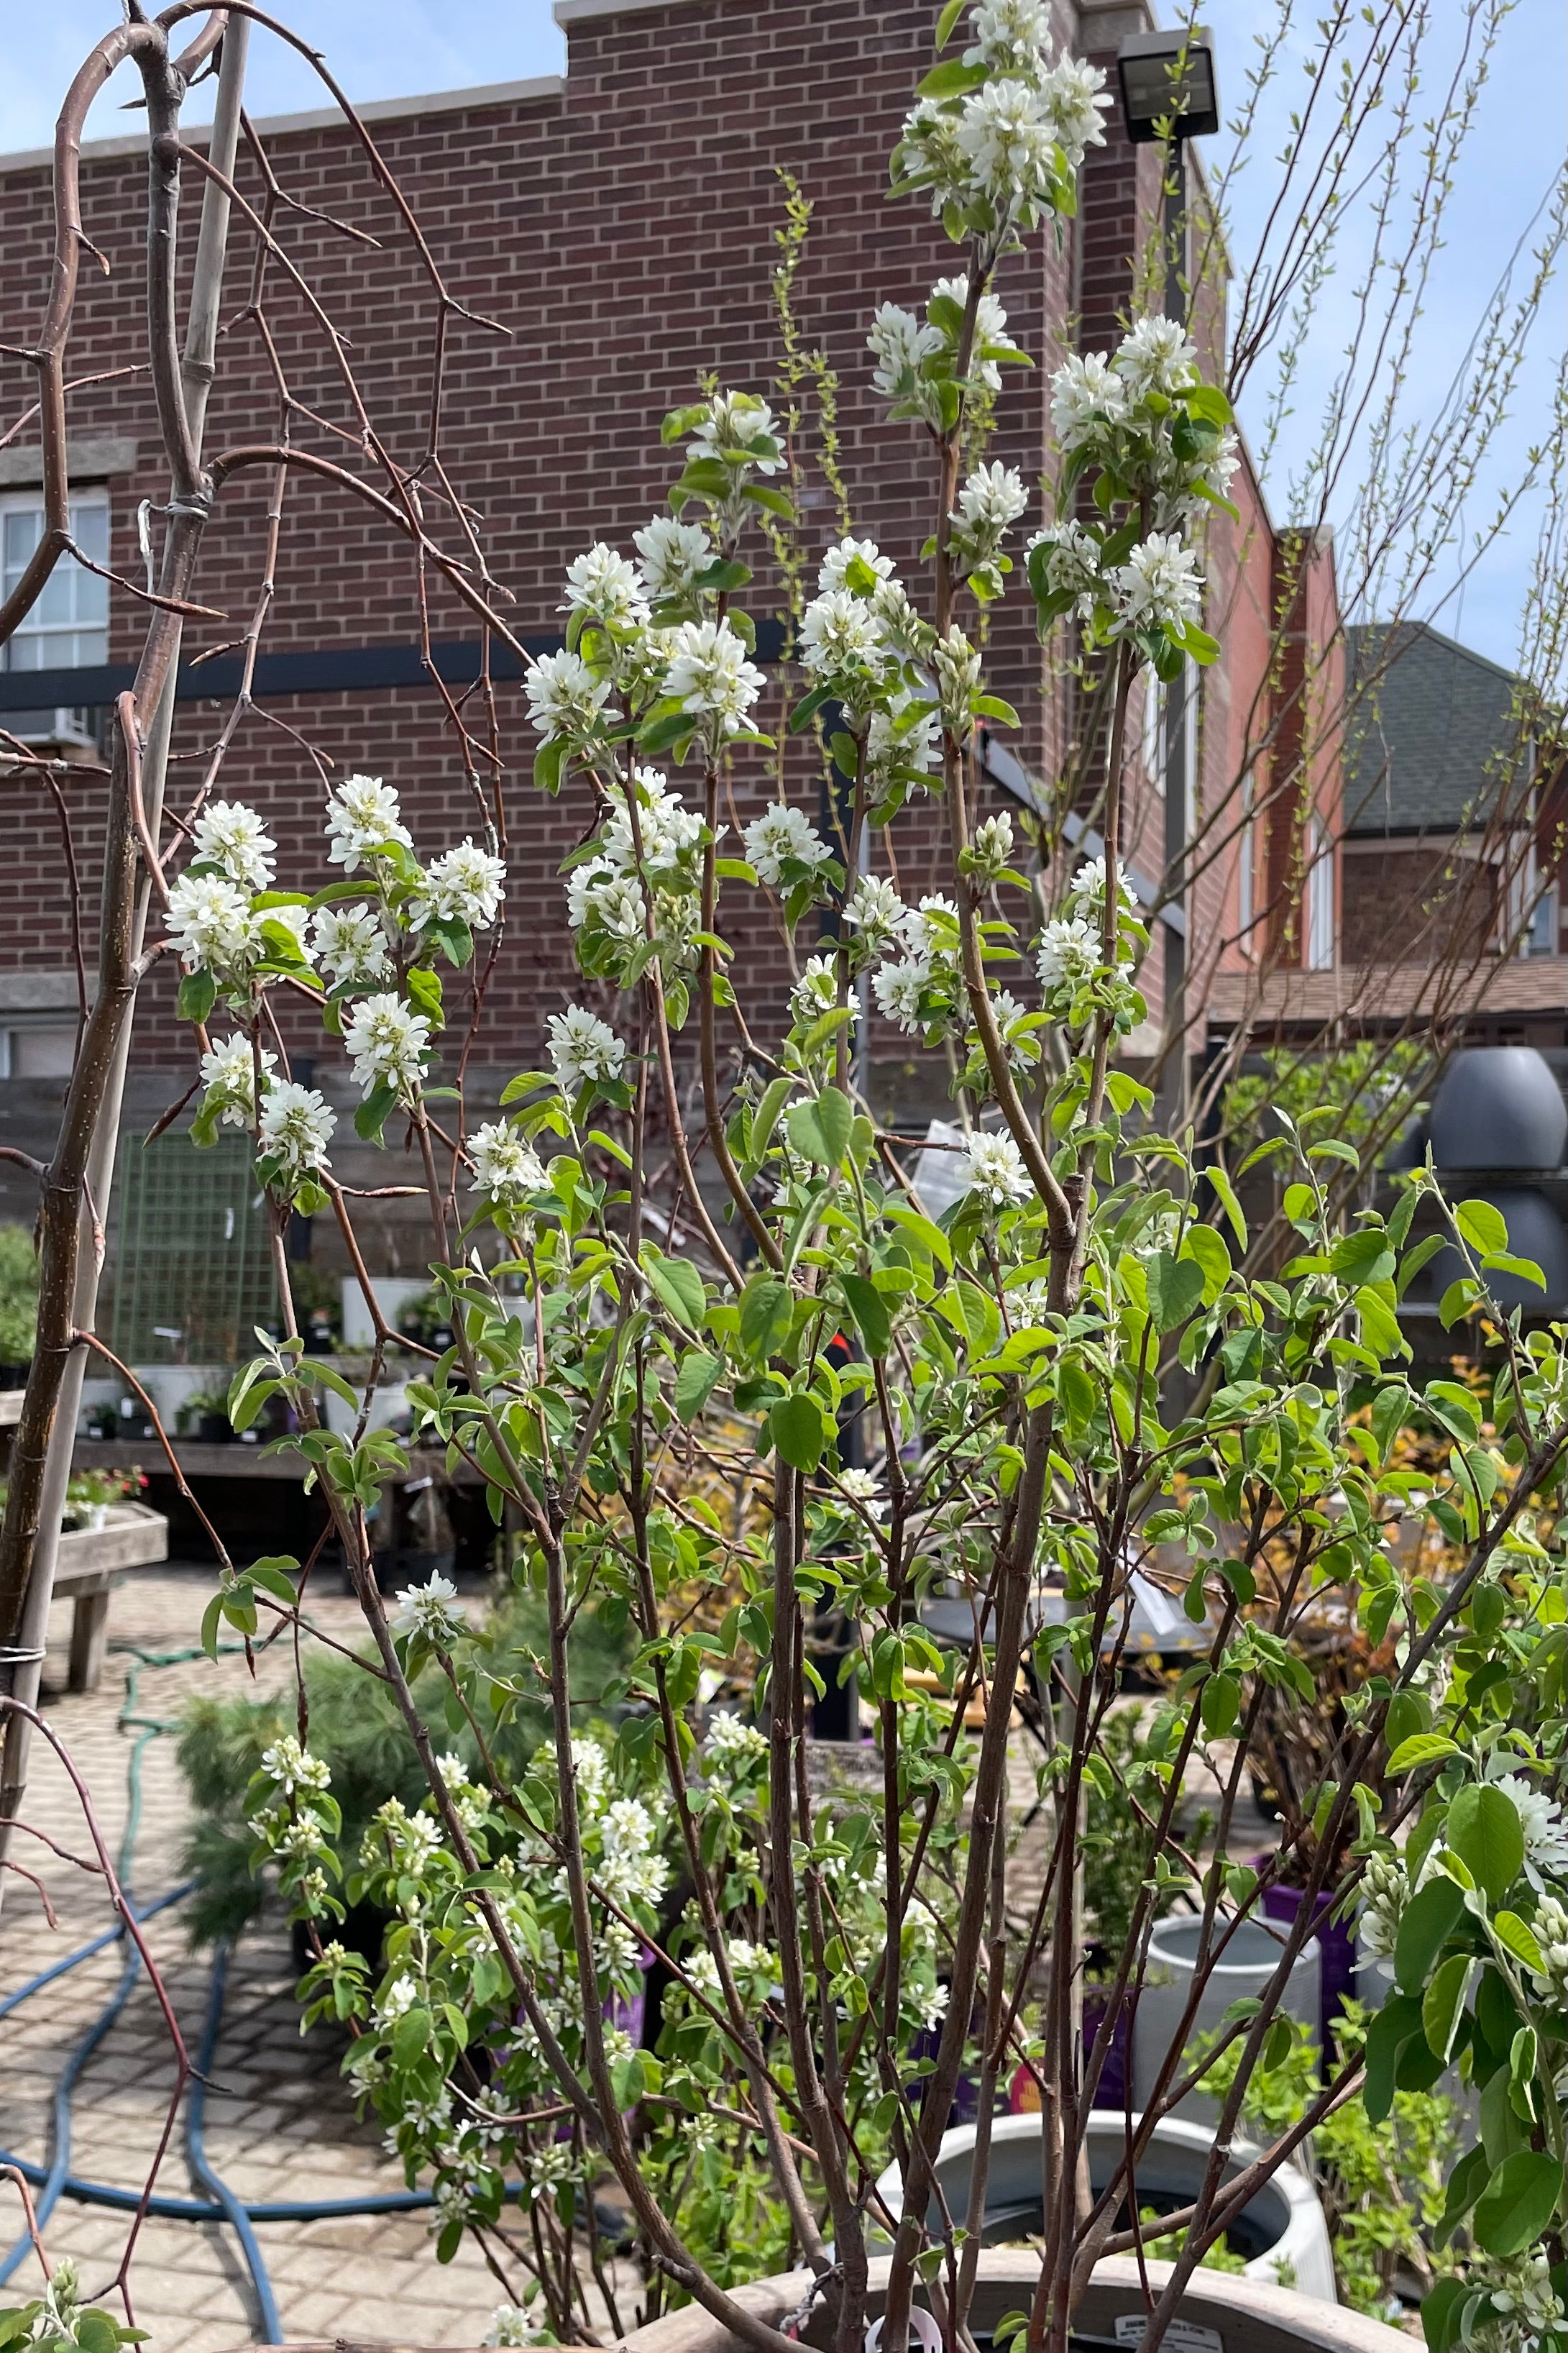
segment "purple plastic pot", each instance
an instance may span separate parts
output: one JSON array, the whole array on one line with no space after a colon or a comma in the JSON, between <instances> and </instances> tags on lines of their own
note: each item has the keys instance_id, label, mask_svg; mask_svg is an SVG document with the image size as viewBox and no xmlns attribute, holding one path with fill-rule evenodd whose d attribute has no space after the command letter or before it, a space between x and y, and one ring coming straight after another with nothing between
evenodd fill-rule
<instances>
[{"instance_id":1,"label":"purple plastic pot","mask_svg":"<svg viewBox=\"0 0 1568 2353\"><path fill-rule=\"evenodd\" d=\"M1127 2059L1129 2008L1125 1995L1107 2049L1093 2098L1096 2109L1122 2109L1126 2103L1128 2084ZM1093 2048L1105 2016L1108 1989L1088 1982L1083 1989L1082 2035L1085 2061Z\"/></svg>"},{"instance_id":2,"label":"purple plastic pot","mask_svg":"<svg viewBox=\"0 0 1568 2353\"><path fill-rule=\"evenodd\" d=\"M1338 1890L1331 1888L1320 1892L1313 1900L1312 1936L1320 1947L1320 2030L1324 2049L1328 2048L1345 2000L1353 1997L1355 1989L1355 1952L1353 1936L1347 1923L1329 1918ZM1305 1892L1276 1883L1264 1890L1262 1907L1265 1917L1286 1926L1298 1919ZM1274 1858L1260 1854L1252 1858L1253 1868L1261 1870Z\"/></svg>"}]
</instances>

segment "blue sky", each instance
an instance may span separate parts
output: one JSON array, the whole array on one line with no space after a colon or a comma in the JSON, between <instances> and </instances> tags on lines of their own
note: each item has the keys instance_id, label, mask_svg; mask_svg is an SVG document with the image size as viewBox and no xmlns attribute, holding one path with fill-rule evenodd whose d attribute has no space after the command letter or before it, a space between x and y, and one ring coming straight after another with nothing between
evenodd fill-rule
<instances>
[{"instance_id":1,"label":"blue sky","mask_svg":"<svg viewBox=\"0 0 1568 2353\"><path fill-rule=\"evenodd\" d=\"M1502 267L1563 160L1568 15L1555 0L1521 0L1502 28L1473 138L1461 164L1446 249L1436 266L1406 399L1412 416L1436 406ZM291 0L279 11L321 50L353 98L364 100L561 71L565 49L546 0ZM17 12L8 29L8 73L0 86L0 154L47 144L62 90L87 48L118 16L113 0L54 0ZM1445 628L1504 662L1511 659L1540 505L1537 500L1439 619ZM1299 448L1334 378L1357 248L1352 232L1339 288L1331 290L1309 353L1307 379L1270 495L1280 510L1293 436ZM1561 284L1539 331L1514 418L1501 436L1490 473L1493 484L1503 480L1541 430L1563 332ZM306 64L263 34L254 42L249 103L258 115L320 105L322 96ZM1228 110L1239 100L1254 33L1275 16L1277 0L1214 0L1208 12L1219 48L1222 96ZM1267 197L1270 155L1279 145L1287 107L1300 103L1301 65L1297 58L1279 85L1237 215L1238 243L1252 207ZM87 135L105 135L125 128L123 72L94 103ZM1438 43L1456 37L1470 0L1432 0Z\"/></svg>"}]
</instances>

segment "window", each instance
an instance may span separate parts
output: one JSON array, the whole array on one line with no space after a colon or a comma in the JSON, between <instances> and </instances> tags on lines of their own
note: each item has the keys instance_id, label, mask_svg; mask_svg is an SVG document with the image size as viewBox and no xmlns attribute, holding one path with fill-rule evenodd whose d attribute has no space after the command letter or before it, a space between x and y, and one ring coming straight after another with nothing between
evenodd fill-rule
<instances>
[{"instance_id":1,"label":"window","mask_svg":"<svg viewBox=\"0 0 1568 2353\"><path fill-rule=\"evenodd\" d=\"M1307 879L1307 966L1312 970L1332 970L1335 960L1335 924L1333 854L1328 829L1321 817L1314 812L1310 826L1310 860Z\"/></svg>"},{"instance_id":2,"label":"window","mask_svg":"<svg viewBox=\"0 0 1568 2353\"><path fill-rule=\"evenodd\" d=\"M68 1077L73 1068L77 1034L76 1021L57 1015L30 1020L0 1019L0 1079L26 1079Z\"/></svg>"},{"instance_id":3,"label":"window","mask_svg":"<svg viewBox=\"0 0 1568 2353\"><path fill-rule=\"evenodd\" d=\"M108 660L108 582L68 556L62 559L36 603L0 651L0 668L12 672L99 667ZM0 498L0 595L10 594L44 535L42 491L26 491ZM23 739L68 737L87 742L93 733L86 709L57 706L0 712L0 723ZM108 562L109 514L107 496L102 491L85 491L70 499L70 529L84 554L101 565Z\"/></svg>"}]
</instances>

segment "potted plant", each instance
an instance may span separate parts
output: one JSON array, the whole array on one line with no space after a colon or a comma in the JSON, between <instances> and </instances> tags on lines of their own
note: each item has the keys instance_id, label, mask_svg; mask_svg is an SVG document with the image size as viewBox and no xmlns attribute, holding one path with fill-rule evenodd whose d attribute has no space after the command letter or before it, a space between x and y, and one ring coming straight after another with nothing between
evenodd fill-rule
<instances>
[{"instance_id":1,"label":"potted plant","mask_svg":"<svg viewBox=\"0 0 1568 2353\"><path fill-rule=\"evenodd\" d=\"M95 1469L73 1473L68 1485L64 1526L99 1531L107 1525L110 1507L145 1487L146 1480L139 1469L122 1472Z\"/></svg>"},{"instance_id":2,"label":"potted plant","mask_svg":"<svg viewBox=\"0 0 1568 2353\"><path fill-rule=\"evenodd\" d=\"M1146 1007L1137 982L1149 942L1121 855L1130 839L1131 713L1217 649L1203 626L1203 522L1238 462L1224 400L1179 324L1140 316L1111 354L1068 361L1053 375L1059 467L1040 531L1019 543L1030 492L984 455L993 402L1021 362L994 279L1072 201L1084 144L1098 135L1100 77L1049 62L1037 11L976 9L917 98L894 157L895 190L931 201L957 245L956 274L868 322L875 382L929 454L931 542L917 574L865 538L808 548L795 430L750 391L712 390L667 419L671 501L635 539L637 561L603 543L572 563L566 648L526 669L538 783L571 790L589 826L563 885L585 997L548 1021L548 1068L520 1072L485 1120L431 1094L452 979L499 912L505 870L494 840L420 854L391 787L352 776L328 793L315 898L272 892L271 841L243 805L209 801L195 825L198 872L172 877L168 924L205 1043L201 1124L256 1137L258 1175L279 1234L331 1199L333 1113L272 1062L269 992L296 985L322 997L363 1100L355 1119L408 1144L426 1193L439 1319L407 1393L416 1434L476 1469L542 1611L537 1655L500 1658L438 1573L383 1606L367 1547L366 1514L411 1441L365 1422L381 1353L359 1391L304 1345L282 1282L284 1334L235 1378L227 1410L241 1431L282 1399L319 1482L426 1796L388 1796L353 1855L342 1853L331 1766L293 1736L263 1752L247 1799L260 1851L274 1860L313 1962L309 2014L353 2024L348 2066L391 2129L412 2176L435 2183L438 2253L480 2240L517 2307L504 2326L574 2336L581 2264L595 2270L621 2332L592 2192L613 2182L629 2214L646 2283L641 2318L679 2296L700 2307L681 2341L782 2353L801 2336L858 2353L874 2319L889 2353L913 2329L1047 2349L1103 2321L1149 2353L1235 2294L1254 2343L1368 2344L1377 2324L1201 2269L1314 2135L1359 2099L1369 2126L1457 2063L1479 2094L1480 2137L1447 2176L1441 2235L1463 2252L1426 2296L1436 2348L1527 2321L1559 2329L1567 1926L1563 1777L1563 1609L1556 1514L1568 1450L1568 1374L1561 1330L1523 1335L1488 1279L1518 1272L1501 1218L1415 1170L1383 1210L1362 1203L1356 1148L1313 1113L1258 1148L1280 1177L1288 1252L1258 1250L1224 1155L1160 1134L1150 1092L1117 1059ZM981 812L983 735L1021 716L994 690L984 624L1020 589L1042 636L1071 634L1095 713L1100 854ZM1090 1793L1127 1785L1114 1723L1136 1577L1164 1587L1202 1644L1142 1733L1135 1806L1143 1859L1085 2026L1087 1809ZM1277 1853L1251 1854L1238 1802L1270 1695L1315 1702L1304 1616L1326 1593L1387 1664L1345 1694L1338 1769L1301 1792ZM1237 2170L1247 2104L1290 2069L1297 1987L1323 1898L1393 1954L1395 1986L1363 2050L1324 2052L1317 2086ZM923 1199L859 1085L856 1026L878 1016L949 1057L962 1122L945 1207ZM1429 1206L1464 1268L1444 1305L1496 1333L1489 1437L1469 1388L1417 1376L1398 1317L1400 1291L1431 1252L1411 1220ZM1039 2101L1040 2205L1028 2246L984 2250L997 2099L1021 2070ZM1045 1697L1046 1869L1023 1912L1008 1904L1012 1732L1021 1674ZM858 1685L875 1783L824 1786L806 1767L823 1659ZM761 725L752 565L777 556L795 598L797 673L771 731ZM625 1718L585 1744L572 1712L574 1662L591 1626L626 1630ZM1160 2132L1196 2093L1214 2104L1184 2207L1145 2216ZM293 1612L293 1562L226 1567L205 1623ZM731 945L774 920L795 959L787 1007L771 1009ZM845 785L841 818L825 832L799 793L789 742L817 737ZM941 2196L942 2149L962 2080L976 2096L962 2212ZM895 859L920 858L905 805L930 797L941 889L900 891ZM1384 1541L1415 1514L1457 1553L1441 1583ZM347 1905L395 1915L379 1968L335 1935ZM1440 1470L1417 1481L1395 1441L1413 1419L1441 1427ZM1143 2068L1108 2132L1101 2087L1119 2035ZM652 2050L621 2024L647 1965L662 1972ZM550 1737L520 1769L501 1736L547 1694ZM1196 1852L1182 1828L1189 1777L1215 1787L1212 1826ZM921 1611L938 1585L969 1628L939 1644ZM210 915L212 870L245 902L227 929ZM708 1714L722 1675L748 1703Z\"/></svg>"},{"instance_id":3,"label":"potted plant","mask_svg":"<svg viewBox=\"0 0 1568 2353\"><path fill-rule=\"evenodd\" d=\"M229 1443L236 1435L226 1408L226 1395L222 1392L197 1388L189 1391L181 1401L177 1410L178 1427L203 1443Z\"/></svg>"}]
</instances>

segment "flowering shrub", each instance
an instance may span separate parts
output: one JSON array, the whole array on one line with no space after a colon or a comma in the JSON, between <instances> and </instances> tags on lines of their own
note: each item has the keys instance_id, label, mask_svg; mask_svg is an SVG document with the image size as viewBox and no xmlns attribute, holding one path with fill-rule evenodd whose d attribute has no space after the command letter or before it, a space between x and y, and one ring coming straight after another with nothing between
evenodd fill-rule
<instances>
[{"instance_id":1,"label":"flowering shrub","mask_svg":"<svg viewBox=\"0 0 1568 2353\"><path fill-rule=\"evenodd\" d=\"M505 872L495 844L419 845L384 783L353 776L328 796L321 890L273 890L272 844L247 811L215 805L169 897L188 1016L233 1027L205 1046L196 1139L246 1128L273 1213L353 1208L332 1170L333 1114L277 1060L268 992L314 995L360 1088L359 1136L407 1135L429 1198L432 1264L453 1339L407 1390L420 1437L475 1468L520 1533L516 1581L543 1599L550 1741L514 1768L490 1740L521 1689L441 1577L381 1603L363 1517L407 1451L289 1332L237 1377L229 1411L243 1428L277 1395L292 1406L428 1796L381 1805L344 1873L320 1760L279 1739L257 1778L253 1830L313 1942L310 2010L355 2030L348 2065L409 2168L436 2180L443 2254L472 2230L512 2293L496 2337L577 2334L584 2263L607 2294L591 2190L614 2177L647 2272L766 2353L791 2343L727 2293L742 2264L803 2256L845 2348L863 2343L870 2232L892 2236L884 2341L902 2353L917 2278L944 2276L960 2322L973 2287L974 2220L932 2216L933 2160L964 2073L987 2114L1005 2071L1033 2073L1047 2122L1045 2231L1026 2342L1061 2345L1094 2261L1141 2242L1136 2172L1159 2117L1226 2060L1216 2149L1142 2340L1160 2343L1192 2271L1237 2217L1223 2159L1252 2084L1279 2057L1281 1992L1327 1891L1393 1953L1396 1989L1375 2021L1258 2158L1263 2175L1354 2095L1371 2126L1457 2064L1479 2092L1481 2138L1447 2178L1441 2231L1465 2250L1424 2307L1434 2347L1553 2338L1563 2193L1564 1604L1555 1518L1568 1432L1564 1337L1505 1320L1491 1439L1462 1386L1414 1380L1397 1303L1432 1243L1409 1239L1426 1196L1464 1258L1450 1312L1482 1308L1492 1269L1519 1270L1495 1209L1442 1205L1430 1175L1348 1220L1326 1178L1352 1148L1284 1116L1273 1138L1296 1254L1263 1275L1228 1169L1150 1131L1151 1094L1113 1058L1141 1019L1144 934L1126 872L1129 703L1138 680L1208 661L1202 533L1237 462L1227 406L1173 321L1140 318L1112 353L1066 361L1050 385L1058 459L1048 512L1020 552L1040 632L1071 629L1107 691L1102 849L1078 862L978 809L977 731L1018 723L986 676L985 611L1008 590L1032 493L980 448L973 420L1018 365L993 272L1042 220L1065 214L1105 105L1097 72L1050 55L1037 0L982 0L963 50L926 77L893 156L894 190L927 197L965 260L917 313L880 305L867 333L878 387L932 455L931 539L908 579L873 538L840 532L800 613L784 739L827 743L850 799L830 838L789 796L786 757L764 811L730 838L722 786L772 753L749 590L763 525L796 533L795 457L761 396L717 388L668 417L669 512L569 565L563 645L526 674L536 785L591 814L564 872L564 907L589 994L549 1019L546 1069L519 1072L480 1124L434 1088L453 972L500 918ZM1281 1880L1302 1891L1272 1982L1201 2056L1177 2033L1111 2181L1080 2202L1079 2151L1112 2037L1136 2001L1155 1911L1181 1890L1201 1918L1188 2022L1240 1926ZM1128 1761L1107 1728L1140 1581L1172 1582L1202 1643L1140 1744L1135 1794L1146 1859L1086 2038L1080 1998L1085 1805ZM1392 1662L1349 1702L1346 1756L1262 1865L1237 1852L1237 1803L1262 1695L1313 1694L1293 1629L1329 1589ZM950 1057L964 1121L960 1198L933 1218L853 1082L851 1033L864 1006ZM1025 1921L1005 1901L1008 1731L1022 1673L1047 1698L1046 1885ZM833 1618L875 1733L878 1784L856 1797L815 1788L805 1741ZM826 933L797 967L784 1032L758 1039L725 932L759 912ZM594 1620L630 1630L625 1719L600 1743L573 1727L573 1648ZM944 889L905 895L886 843L912 795L940 802ZM294 1607L293 1564L268 1559L227 1576L206 1630ZM1438 1585L1384 1541L1411 1509L1448 1535L1459 1565ZM1393 1440L1416 1417L1452 1443L1419 1506ZM343 1905L364 1897L394 1919L380 1971L334 1936ZM1218 1789L1207 1851L1183 1843L1184 1781L1204 1768ZM626 2024L651 1955L667 1984L652 2051ZM757 1722L703 1712L716 1660L756 1695ZM767 1511L721 1512L699 1476L766 1484ZM346 1437L318 1426L318 1378L360 1410ZM889 2152L909 2189L898 2218L868 2211ZM928 1621L937 1595L971 1613L967 1638L939 1644Z\"/></svg>"}]
</instances>

